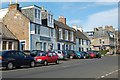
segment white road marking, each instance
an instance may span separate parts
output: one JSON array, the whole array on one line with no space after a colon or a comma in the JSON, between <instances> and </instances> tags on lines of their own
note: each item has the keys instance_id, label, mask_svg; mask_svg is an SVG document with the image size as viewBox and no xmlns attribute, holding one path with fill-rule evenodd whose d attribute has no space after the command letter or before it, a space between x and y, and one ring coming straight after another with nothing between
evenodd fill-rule
<instances>
[{"instance_id":1,"label":"white road marking","mask_svg":"<svg viewBox=\"0 0 120 80\"><path fill-rule=\"evenodd\" d=\"M101 76L101 78L104 78L106 76Z\"/></svg>"},{"instance_id":2,"label":"white road marking","mask_svg":"<svg viewBox=\"0 0 120 80\"><path fill-rule=\"evenodd\" d=\"M97 79L103 78L108 76L114 73L119 71L120 69L116 70L113 70L115 71L109 72L109 73L96 78Z\"/></svg>"}]
</instances>

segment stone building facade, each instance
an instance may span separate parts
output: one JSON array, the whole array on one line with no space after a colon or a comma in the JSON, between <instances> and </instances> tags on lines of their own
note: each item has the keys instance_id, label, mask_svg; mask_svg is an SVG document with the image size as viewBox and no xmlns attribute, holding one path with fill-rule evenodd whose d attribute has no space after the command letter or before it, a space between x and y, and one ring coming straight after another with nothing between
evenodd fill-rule
<instances>
[{"instance_id":1,"label":"stone building facade","mask_svg":"<svg viewBox=\"0 0 120 80\"><path fill-rule=\"evenodd\" d=\"M22 50L23 50L31 48L29 46L30 42L29 33L30 20L25 16L23 15L19 7L19 4L11 4L8 9L8 11L4 17L3 20L3 22L10 31L16 36L20 43L20 47L19 45L21 51Z\"/></svg>"},{"instance_id":2,"label":"stone building facade","mask_svg":"<svg viewBox=\"0 0 120 80\"><path fill-rule=\"evenodd\" d=\"M0 22L0 51L7 50L18 50L19 46L19 42L17 38L16 38L14 34L13 36L13 33L2 23L4 22Z\"/></svg>"},{"instance_id":3,"label":"stone building facade","mask_svg":"<svg viewBox=\"0 0 120 80\"><path fill-rule=\"evenodd\" d=\"M102 27L94 28L94 31L88 32L86 32L87 35L91 41L91 49L94 50L109 50L109 52L115 52L116 50L116 43L117 37L115 33L115 29L111 26L104 26L106 27Z\"/></svg>"}]
</instances>

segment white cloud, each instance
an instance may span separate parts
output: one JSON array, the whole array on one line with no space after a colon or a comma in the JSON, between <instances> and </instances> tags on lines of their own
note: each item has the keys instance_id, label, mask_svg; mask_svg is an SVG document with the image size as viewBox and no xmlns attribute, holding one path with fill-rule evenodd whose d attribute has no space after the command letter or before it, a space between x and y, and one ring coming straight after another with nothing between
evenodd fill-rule
<instances>
[{"instance_id":1,"label":"white cloud","mask_svg":"<svg viewBox=\"0 0 120 80\"><path fill-rule=\"evenodd\" d=\"M97 13L89 16L87 21L84 25L84 29L88 31L91 30L93 30L94 27L98 27L102 26L111 25L117 29L118 27L118 9L116 8L108 11L106 11Z\"/></svg>"}]
</instances>

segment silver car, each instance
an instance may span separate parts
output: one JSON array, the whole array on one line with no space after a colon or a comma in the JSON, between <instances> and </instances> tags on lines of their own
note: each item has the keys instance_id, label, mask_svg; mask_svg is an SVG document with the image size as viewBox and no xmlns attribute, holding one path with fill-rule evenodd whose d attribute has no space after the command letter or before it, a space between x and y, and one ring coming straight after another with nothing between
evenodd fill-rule
<instances>
[{"instance_id":1,"label":"silver car","mask_svg":"<svg viewBox=\"0 0 120 80\"><path fill-rule=\"evenodd\" d=\"M61 50L54 50L54 51L59 57L59 59L65 59L63 60L67 59L67 54L66 54Z\"/></svg>"}]
</instances>

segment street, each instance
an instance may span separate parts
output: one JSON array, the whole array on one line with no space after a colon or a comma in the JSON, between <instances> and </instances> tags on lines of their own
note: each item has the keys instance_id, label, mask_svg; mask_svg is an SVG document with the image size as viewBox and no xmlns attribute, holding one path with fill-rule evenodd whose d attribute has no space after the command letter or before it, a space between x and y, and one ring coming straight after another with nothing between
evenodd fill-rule
<instances>
[{"instance_id":1,"label":"street","mask_svg":"<svg viewBox=\"0 0 120 80\"><path fill-rule=\"evenodd\" d=\"M2 73L2 77L5 78L93 78L97 79L104 78L118 78L118 72L120 69L118 69L118 56L105 56L100 59L95 58L93 59L73 59L66 61L60 61L60 64L57 65L53 64L49 64L49 66L40 66L32 68L25 68L25 67L23 68L11 70L3 70Z\"/></svg>"}]
</instances>

